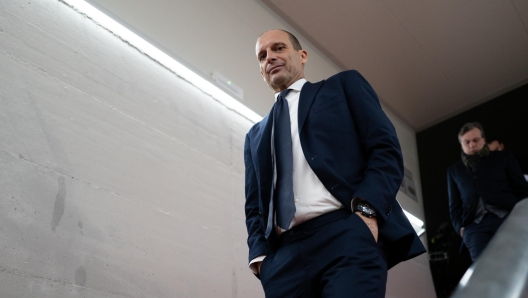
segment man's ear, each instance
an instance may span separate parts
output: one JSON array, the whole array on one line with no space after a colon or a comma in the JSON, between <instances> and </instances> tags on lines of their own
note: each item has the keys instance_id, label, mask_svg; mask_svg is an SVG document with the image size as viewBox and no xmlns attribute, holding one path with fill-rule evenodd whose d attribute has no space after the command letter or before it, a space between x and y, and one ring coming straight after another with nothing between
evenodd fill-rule
<instances>
[{"instance_id":1,"label":"man's ear","mask_svg":"<svg viewBox=\"0 0 528 298\"><path fill-rule=\"evenodd\" d=\"M308 60L308 52L305 50L299 50L300 58L302 64L304 65Z\"/></svg>"}]
</instances>

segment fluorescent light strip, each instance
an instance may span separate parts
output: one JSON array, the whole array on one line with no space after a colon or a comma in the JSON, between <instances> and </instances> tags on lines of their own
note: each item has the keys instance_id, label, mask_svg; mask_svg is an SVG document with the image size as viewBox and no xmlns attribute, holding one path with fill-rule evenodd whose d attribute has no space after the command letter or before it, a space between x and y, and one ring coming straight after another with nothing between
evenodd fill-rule
<instances>
[{"instance_id":1,"label":"fluorescent light strip","mask_svg":"<svg viewBox=\"0 0 528 298\"><path fill-rule=\"evenodd\" d=\"M108 30L133 46L143 53L155 60L195 86L202 91L216 99L222 104L254 122L260 121L262 117L226 93L210 82L195 73L128 29L86 2L82 0L60 0L74 8L79 12L90 18L104 28Z\"/></svg>"},{"instance_id":2,"label":"fluorescent light strip","mask_svg":"<svg viewBox=\"0 0 528 298\"><path fill-rule=\"evenodd\" d=\"M176 74L189 82L205 93L210 95L228 108L233 110L254 122L262 121L262 117L205 79L201 77L154 46L100 11L83 0L60 0L74 8L79 12L85 15L100 25L136 48L140 51L176 73ZM423 227L423 221L404 210L405 214L411 223L419 227Z\"/></svg>"},{"instance_id":3,"label":"fluorescent light strip","mask_svg":"<svg viewBox=\"0 0 528 298\"><path fill-rule=\"evenodd\" d=\"M474 268L472 267L470 267L465 273L459 283L460 287L464 287L466 286L474 271Z\"/></svg>"}]
</instances>

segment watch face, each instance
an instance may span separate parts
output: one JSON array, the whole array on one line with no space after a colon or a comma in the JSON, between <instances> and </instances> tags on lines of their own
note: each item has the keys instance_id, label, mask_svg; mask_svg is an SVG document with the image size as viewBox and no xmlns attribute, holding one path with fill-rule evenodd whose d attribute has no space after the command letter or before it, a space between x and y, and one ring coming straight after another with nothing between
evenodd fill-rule
<instances>
[{"instance_id":1,"label":"watch face","mask_svg":"<svg viewBox=\"0 0 528 298\"><path fill-rule=\"evenodd\" d=\"M359 211L363 216L370 217L375 217L376 215L376 211L365 202L361 202L355 207L354 211Z\"/></svg>"},{"instance_id":2,"label":"watch face","mask_svg":"<svg viewBox=\"0 0 528 298\"><path fill-rule=\"evenodd\" d=\"M374 213L372 209L371 209L366 206L362 206L362 211L370 215Z\"/></svg>"},{"instance_id":3,"label":"watch face","mask_svg":"<svg viewBox=\"0 0 528 298\"><path fill-rule=\"evenodd\" d=\"M375 211L367 205L365 204L361 204L357 207L359 207L361 213L368 215L374 215L375 213Z\"/></svg>"}]
</instances>

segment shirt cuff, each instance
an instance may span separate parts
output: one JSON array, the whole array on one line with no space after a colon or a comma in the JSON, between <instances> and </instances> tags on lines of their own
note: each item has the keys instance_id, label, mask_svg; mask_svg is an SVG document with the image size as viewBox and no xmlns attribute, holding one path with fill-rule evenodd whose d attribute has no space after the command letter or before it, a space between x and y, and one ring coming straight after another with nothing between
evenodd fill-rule
<instances>
[{"instance_id":1,"label":"shirt cuff","mask_svg":"<svg viewBox=\"0 0 528 298\"><path fill-rule=\"evenodd\" d=\"M262 262L266 256L264 255L262 255L255 258L249 263L249 267L256 276L258 274L257 265L258 262Z\"/></svg>"}]
</instances>

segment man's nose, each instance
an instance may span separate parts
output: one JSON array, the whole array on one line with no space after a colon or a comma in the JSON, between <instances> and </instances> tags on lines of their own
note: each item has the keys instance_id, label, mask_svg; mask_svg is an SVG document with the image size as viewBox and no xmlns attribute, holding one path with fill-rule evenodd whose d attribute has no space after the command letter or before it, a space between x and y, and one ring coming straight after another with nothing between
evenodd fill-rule
<instances>
[{"instance_id":1,"label":"man's nose","mask_svg":"<svg viewBox=\"0 0 528 298\"><path fill-rule=\"evenodd\" d=\"M272 61L276 60L276 55L274 51L268 50L266 56L267 54L267 59L268 61Z\"/></svg>"}]
</instances>

